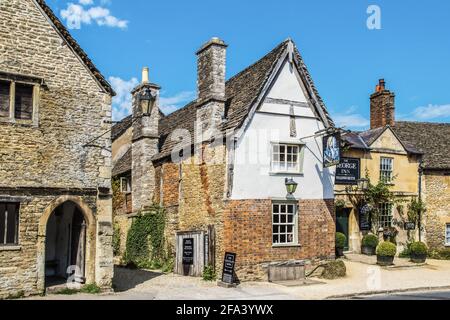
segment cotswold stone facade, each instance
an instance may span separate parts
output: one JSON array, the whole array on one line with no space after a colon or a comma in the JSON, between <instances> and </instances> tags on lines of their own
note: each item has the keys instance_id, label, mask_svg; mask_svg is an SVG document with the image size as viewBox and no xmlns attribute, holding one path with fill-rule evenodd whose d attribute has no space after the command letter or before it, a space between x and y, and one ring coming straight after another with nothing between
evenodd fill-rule
<instances>
[{"instance_id":1,"label":"cotswold stone facade","mask_svg":"<svg viewBox=\"0 0 450 320\"><path fill-rule=\"evenodd\" d=\"M154 109L148 114L142 114L143 89L147 88L154 91L156 107L159 87L150 83L145 68L142 82L133 92L133 114L113 127L113 176L124 185L131 183L131 194L122 188L123 194L116 197L122 199L115 212L115 220L121 227L122 239L126 238L126 217L131 219L145 207L155 203L164 207L167 214L165 234L167 250L175 257L175 272L186 275L201 276L204 265L212 265L220 278L225 252L237 253L237 280L268 280L268 266L275 267L309 265L335 257L334 247L335 243L333 177L334 169L325 169L318 159L322 158L322 135L315 133L335 130L333 123L292 40L286 40L257 62L227 81L225 77L227 46L221 39L213 38L197 51L198 65L197 74L198 98L179 110L166 116ZM183 243L194 241L194 265L183 264ZM298 190L287 196L285 179L293 177L299 184ZM272 165L276 159L292 166L285 171ZM133 210L126 210L126 196L133 197ZM282 157L272 150L284 150ZM246 146L261 147L250 151ZM250 140L256 135L257 141Z\"/></svg>"},{"instance_id":2,"label":"cotswold stone facade","mask_svg":"<svg viewBox=\"0 0 450 320\"><path fill-rule=\"evenodd\" d=\"M16 102L9 104L10 110L0 118L0 213L3 219L7 214L9 225L0 232L7 235L0 243L0 298L21 292L26 295L43 293L49 277L67 277L66 268L74 263L80 270L75 271L79 281L98 284L103 287L110 287L113 272L111 243L112 239L111 160L111 141L108 135L95 139L110 130L112 89L85 54L43 1L25 0L0 1L0 84L3 88L1 99ZM70 235L73 241L66 249L58 246L59 240L69 235L61 233L62 227L73 225ZM17 110L26 106L27 100L31 101L31 117L21 117ZM21 96L28 88L33 92L30 96ZM61 261L67 258L72 261L67 265ZM13 208L17 208L17 216L13 216Z\"/></svg>"}]
</instances>

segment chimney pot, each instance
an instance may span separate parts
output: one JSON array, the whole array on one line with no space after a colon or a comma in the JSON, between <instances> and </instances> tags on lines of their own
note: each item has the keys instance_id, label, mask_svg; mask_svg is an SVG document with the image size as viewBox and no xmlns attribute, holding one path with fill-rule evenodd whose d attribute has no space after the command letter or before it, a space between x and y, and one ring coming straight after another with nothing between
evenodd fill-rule
<instances>
[{"instance_id":1,"label":"chimney pot","mask_svg":"<svg viewBox=\"0 0 450 320\"><path fill-rule=\"evenodd\" d=\"M144 67L142 71L142 83L149 83L149 69L148 67Z\"/></svg>"}]
</instances>

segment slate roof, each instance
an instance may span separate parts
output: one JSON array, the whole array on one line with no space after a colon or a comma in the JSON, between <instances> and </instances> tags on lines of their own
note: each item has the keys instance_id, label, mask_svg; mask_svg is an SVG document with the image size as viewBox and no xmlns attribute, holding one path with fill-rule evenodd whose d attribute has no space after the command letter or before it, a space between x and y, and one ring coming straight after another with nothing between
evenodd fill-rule
<instances>
[{"instance_id":1,"label":"slate roof","mask_svg":"<svg viewBox=\"0 0 450 320\"><path fill-rule=\"evenodd\" d=\"M112 176L114 177L125 173L131 170L132 164L132 151L131 146L126 153L120 158L114 166L112 170Z\"/></svg>"},{"instance_id":2,"label":"slate roof","mask_svg":"<svg viewBox=\"0 0 450 320\"><path fill-rule=\"evenodd\" d=\"M404 141L414 146L424 152L423 165L424 169L435 169L439 170L444 169L450 169L450 124L448 123L407 122L398 121L393 128L394 132Z\"/></svg>"},{"instance_id":3,"label":"slate roof","mask_svg":"<svg viewBox=\"0 0 450 320\"><path fill-rule=\"evenodd\" d=\"M359 149L370 150L371 145L390 127L388 126L378 128L364 131L360 132L348 132L342 136L344 142L352 148ZM407 152L411 154L416 154L420 155L424 152L418 148L415 144L408 141L399 136L395 130L391 128L396 136L400 141Z\"/></svg>"},{"instance_id":4,"label":"slate roof","mask_svg":"<svg viewBox=\"0 0 450 320\"><path fill-rule=\"evenodd\" d=\"M225 114L227 121L225 121L221 129L224 133L230 130L234 130L240 128L248 116L251 110L261 93L275 68L279 60L286 52L290 39L282 42L270 52L258 61L231 78L226 83L226 99ZM175 129L185 129L189 131L193 140L194 134L194 130L197 108L197 101L194 100L182 108L168 115L160 120L160 153L155 156L154 161L170 155L173 147L180 142L170 140L170 133ZM318 92L297 48L294 45L294 50L295 54L294 58L299 68L299 72L306 85L308 91L316 108L320 108L330 125L335 126ZM113 127L113 140L117 139L131 124L131 115ZM117 165L121 165L119 160Z\"/></svg>"},{"instance_id":5,"label":"slate roof","mask_svg":"<svg viewBox=\"0 0 450 320\"><path fill-rule=\"evenodd\" d=\"M70 34L66 28L54 13L44 0L35 0L56 28L61 35L67 42L72 49L76 53L98 81L105 91L113 96L117 95L116 94L109 83L95 66L84 51L77 42Z\"/></svg>"}]
</instances>

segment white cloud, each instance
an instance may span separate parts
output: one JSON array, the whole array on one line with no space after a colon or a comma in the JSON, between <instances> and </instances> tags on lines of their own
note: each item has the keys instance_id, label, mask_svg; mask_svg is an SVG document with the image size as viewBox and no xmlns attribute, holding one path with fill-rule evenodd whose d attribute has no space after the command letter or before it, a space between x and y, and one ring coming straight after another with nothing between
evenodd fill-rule
<instances>
[{"instance_id":1,"label":"white cloud","mask_svg":"<svg viewBox=\"0 0 450 320\"><path fill-rule=\"evenodd\" d=\"M131 92L139 83L138 78L132 78L129 80L125 80L118 77L109 77L109 81L117 94L113 99L113 120L118 121L131 114L132 101ZM163 96L160 97L160 110L166 114L174 112L195 98L195 92L189 91L183 91L175 95L167 97Z\"/></svg>"},{"instance_id":2,"label":"white cloud","mask_svg":"<svg viewBox=\"0 0 450 320\"><path fill-rule=\"evenodd\" d=\"M344 127L350 129L359 129L368 127L370 124L370 120L366 118L361 114L357 113L358 107L352 106L348 108L342 113L335 113L332 118L337 126L342 128Z\"/></svg>"},{"instance_id":3,"label":"white cloud","mask_svg":"<svg viewBox=\"0 0 450 320\"><path fill-rule=\"evenodd\" d=\"M184 106L185 104L191 101L196 98L195 97L196 93L191 91L183 91L171 97L161 97L160 100L160 109L166 114L172 113L173 112Z\"/></svg>"},{"instance_id":4,"label":"white cloud","mask_svg":"<svg viewBox=\"0 0 450 320\"><path fill-rule=\"evenodd\" d=\"M412 113L413 118L419 120L431 120L441 118L449 118L450 116L450 104L442 105L435 105L429 104L428 106L424 106L416 108Z\"/></svg>"},{"instance_id":5,"label":"white cloud","mask_svg":"<svg viewBox=\"0 0 450 320\"><path fill-rule=\"evenodd\" d=\"M69 29L81 29L82 24L90 24L93 22L100 26L116 27L122 29L127 28L128 24L128 20L122 20L116 17L111 15L110 10L101 6L86 8L82 6L93 5L93 0L79 0L80 4L68 3L67 9L61 10L61 16L66 22Z\"/></svg>"},{"instance_id":6,"label":"white cloud","mask_svg":"<svg viewBox=\"0 0 450 320\"><path fill-rule=\"evenodd\" d=\"M113 99L113 120L118 121L131 114L132 98L130 92L137 86L139 82L137 78L133 78L127 81L122 79L118 77L109 77L109 81L117 94Z\"/></svg>"}]
</instances>

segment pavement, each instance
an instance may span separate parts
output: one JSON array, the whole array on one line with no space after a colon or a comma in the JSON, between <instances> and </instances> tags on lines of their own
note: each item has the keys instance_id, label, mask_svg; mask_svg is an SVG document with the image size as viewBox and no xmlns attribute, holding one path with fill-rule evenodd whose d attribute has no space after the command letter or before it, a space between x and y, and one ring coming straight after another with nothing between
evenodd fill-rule
<instances>
[{"instance_id":1,"label":"pavement","mask_svg":"<svg viewBox=\"0 0 450 320\"><path fill-rule=\"evenodd\" d=\"M96 300L100 299L105 300L309 300L332 299L348 299L377 294L382 294L390 296L400 292L437 290L444 291L450 291L450 261L428 260L426 265L410 265L399 268L383 268L370 264L348 260L344 260L347 267L347 277L335 280L311 279L313 283L306 285L278 284L263 282L248 282L229 289L220 287L214 282L206 282L201 279L151 271L116 268L114 281L115 293L96 295L79 294L75 295L51 295L43 297L33 297L28 299L61 300ZM395 263L404 264L404 260Z\"/></svg>"},{"instance_id":2,"label":"pavement","mask_svg":"<svg viewBox=\"0 0 450 320\"><path fill-rule=\"evenodd\" d=\"M438 291L426 292L414 291L412 292L399 294L385 295L376 295L357 297L351 299L358 300L438 300L440 301L445 300L450 300L450 291Z\"/></svg>"}]
</instances>

